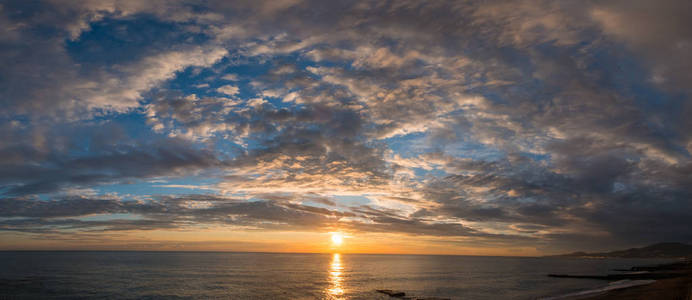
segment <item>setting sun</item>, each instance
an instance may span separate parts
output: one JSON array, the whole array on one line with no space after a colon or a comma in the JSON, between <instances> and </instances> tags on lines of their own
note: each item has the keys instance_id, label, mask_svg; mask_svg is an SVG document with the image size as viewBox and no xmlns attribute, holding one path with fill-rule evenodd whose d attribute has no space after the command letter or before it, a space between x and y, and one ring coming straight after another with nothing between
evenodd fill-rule
<instances>
[{"instance_id":1,"label":"setting sun","mask_svg":"<svg viewBox=\"0 0 692 300\"><path fill-rule=\"evenodd\" d=\"M333 233L332 232L331 241L332 239L332 244L336 246L340 246L343 242L343 236L341 233L337 232Z\"/></svg>"}]
</instances>

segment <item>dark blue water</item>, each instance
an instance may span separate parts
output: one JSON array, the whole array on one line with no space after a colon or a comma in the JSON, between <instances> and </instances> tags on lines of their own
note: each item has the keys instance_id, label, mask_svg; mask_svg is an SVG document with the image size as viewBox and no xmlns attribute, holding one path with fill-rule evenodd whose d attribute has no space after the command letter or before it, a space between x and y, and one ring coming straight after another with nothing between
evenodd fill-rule
<instances>
[{"instance_id":1,"label":"dark blue water","mask_svg":"<svg viewBox=\"0 0 692 300\"><path fill-rule=\"evenodd\" d=\"M614 268L628 268L635 265L646 265L666 262L661 260L616 259L532 258L411 255L311 254L177 252L0 252L0 299L210 299L390 299L379 293L375 289L390 289L403 291L414 297L442 297L456 299L534 299L604 286L607 282L596 280L549 278L547 273L594 274L605 274Z\"/></svg>"}]
</instances>

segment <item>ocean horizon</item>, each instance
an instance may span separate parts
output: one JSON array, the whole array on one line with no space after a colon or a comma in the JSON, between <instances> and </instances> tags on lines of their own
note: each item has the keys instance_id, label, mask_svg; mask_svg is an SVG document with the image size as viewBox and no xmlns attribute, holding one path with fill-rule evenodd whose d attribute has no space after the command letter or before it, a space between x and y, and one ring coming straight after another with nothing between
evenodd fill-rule
<instances>
[{"instance_id":1,"label":"ocean horizon","mask_svg":"<svg viewBox=\"0 0 692 300\"><path fill-rule=\"evenodd\" d=\"M407 296L424 298L433 297L456 299L541 299L602 288L609 283L601 280L552 278L545 276L550 273L589 274L605 274L613 269L664 263L671 260L655 259L590 259L559 257L530 257L400 254L282 253L260 252L178 251L74 251L68 250L40 251L0 251L0 298L21 299L248 299L391 299L376 290L385 289L405 292Z\"/></svg>"}]
</instances>

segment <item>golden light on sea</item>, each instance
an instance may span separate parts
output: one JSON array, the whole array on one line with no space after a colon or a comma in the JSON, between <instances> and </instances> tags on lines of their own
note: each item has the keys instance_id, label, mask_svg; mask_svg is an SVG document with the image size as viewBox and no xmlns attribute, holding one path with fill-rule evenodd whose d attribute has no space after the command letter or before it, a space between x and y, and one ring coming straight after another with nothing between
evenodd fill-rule
<instances>
[{"instance_id":1,"label":"golden light on sea","mask_svg":"<svg viewBox=\"0 0 692 300\"><path fill-rule=\"evenodd\" d=\"M336 253L332 255L332 260L330 264L329 279L330 285L327 290L327 294L333 299L339 299L345 292L345 291L342 285L343 277L342 273L343 269L341 258L340 254Z\"/></svg>"}]
</instances>

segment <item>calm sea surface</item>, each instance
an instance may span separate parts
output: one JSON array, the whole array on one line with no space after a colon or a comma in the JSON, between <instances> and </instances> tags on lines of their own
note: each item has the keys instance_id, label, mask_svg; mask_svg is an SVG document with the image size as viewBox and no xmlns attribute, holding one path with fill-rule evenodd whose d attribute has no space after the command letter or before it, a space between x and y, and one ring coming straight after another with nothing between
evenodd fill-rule
<instances>
[{"instance_id":1,"label":"calm sea surface","mask_svg":"<svg viewBox=\"0 0 692 300\"><path fill-rule=\"evenodd\" d=\"M605 274L611 269L666 262L661 260L616 259L598 260L563 258L534 258L404 255L229 253L191 252L0 252L0 299L73 299L88 298L111 299L389 299L388 295L377 294L376 289L400 290L413 297L443 297L455 299L534 299L605 286L607 282L595 280L548 278L547 273L594 274Z\"/></svg>"}]
</instances>

